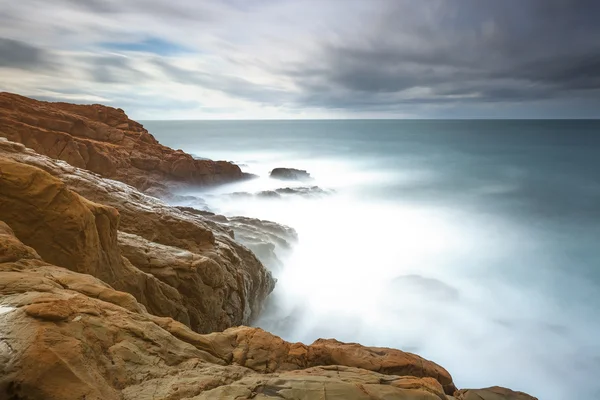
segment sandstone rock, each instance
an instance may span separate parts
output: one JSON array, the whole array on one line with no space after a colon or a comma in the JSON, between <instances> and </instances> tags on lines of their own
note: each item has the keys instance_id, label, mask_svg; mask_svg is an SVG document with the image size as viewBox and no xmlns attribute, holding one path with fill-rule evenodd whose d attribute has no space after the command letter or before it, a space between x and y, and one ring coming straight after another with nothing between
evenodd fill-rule
<instances>
[{"instance_id":1,"label":"sandstone rock","mask_svg":"<svg viewBox=\"0 0 600 400\"><path fill-rule=\"evenodd\" d=\"M209 212L188 207L176 207L179 209L188 213L204 216L207 220L215 221L221 226L230 228L232 234L235 239L246 246L253 251L263 264L267 266L271 272L275 272L282 267L281 257L288 255L292 248L292 246L298 239L296 231L290 227L270 221L260 220L260 219L236 216L232 217L227 217Z\"/></svg>"},{"instance_id":2,"label":"sandstone rock","mask_svg":"<svg viewBox=\"0 0 600 400\"><path fill-rule=\"evenodd\" d=\"M21 143L41 154L63 160L74 166L87 169L103 176L125 182L141 190L166 188L169 182L181 182L204 185L238 180L245 177L238 166L225 161L198 160L182 151L176 151L162 145L138 123L129 119L123 110L96 104L92 105L42 102L13 94L1 92L0 97L0 135L12 141Z\"/></svg>"},{"instance_id":3,"label":"sandstone rock","mask_svg":"<svg viewBox=\"0 0 600 400\"><path fill-rule=\"evenodd\" d=\"M0 217L10 224L19 238L36 250L44 260L83 273L88 273L101 279L115 288L132 294L154 314L171 317L188 325L198 332L210 332L241 324L247 324L257 316L264 300L273 288L274 280L257 258L246 248L233 240L227 228L200 216L182 212L119 182L107 180L88 172L35 153L18 144L0 140Z\"/></svg>"},{"instance_id":4,"label":"sandstone rock","mask_svg":"<svg viewBox=\"0 0 600 400\"><path fill-rule=\"evenodd\" d=\"M274 168L270 173L270 177L276 179L285 180L304 181L312 179L310 175L307 171L291 168Z\"/></svg>"}]
</instances>

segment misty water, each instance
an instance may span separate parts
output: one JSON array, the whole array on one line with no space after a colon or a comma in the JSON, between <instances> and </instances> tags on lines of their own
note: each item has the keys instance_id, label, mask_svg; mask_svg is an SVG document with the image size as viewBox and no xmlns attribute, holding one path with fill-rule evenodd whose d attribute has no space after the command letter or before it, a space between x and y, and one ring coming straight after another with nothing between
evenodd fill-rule
<instances>
[{"instance_id":1,"label":"misty water","mask_svg":"<svg viewBox=\"0 0 600 400\"><path fill-rule=\"evenodd\" d=\"M506 386L549 400L600 398L600 131L600 122L585 121L146 121L144 126L164 144L206 158L229 160L241 164L243 170L260 176L256 179L188 194L202 197L212 211L230 216L240 215L270 220L296 228L300 239L290 254L280 254L284 264L272 272L278 281L265 312L255 324L288 340L309 343L321 337L408 350L441 364L452 374L458 387ZM273 180L267 174L274 166L307 169L315 179L307 185L332 191L329 195L270 198L227 195L234 192L255 192L308 184Z\"/></svg>"}]
</instances>

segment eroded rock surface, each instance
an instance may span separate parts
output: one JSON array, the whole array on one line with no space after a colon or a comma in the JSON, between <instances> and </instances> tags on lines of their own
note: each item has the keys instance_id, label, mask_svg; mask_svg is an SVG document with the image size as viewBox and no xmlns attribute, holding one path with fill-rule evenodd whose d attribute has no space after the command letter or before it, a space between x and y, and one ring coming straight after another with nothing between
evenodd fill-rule
<instances>
[{"instance_id":1,"label":"eroded rock surface","mask_svg":"<svg viewBox=\"0 0 600 400\"><path fill-rule=\"evenodd\" d=\"M250 323L260 312L264 300L273 289L274 279L251 251L233 240L228 229L201 216L183 212L122 183L104 179L89 172L35 153L18 144L1 139L0 144L0 218L10 224L19 238L38 252L48 262L97 277L115 288L132 294L154 314L172 317L199 332L208 332L225 329L231 326Z\"/></svg>"},{"instance_id":2,"label":"eroded rock surface","mask_svg":"<svg viewBox=\"0 0 600 400\"><path fill-rule=\"evenodd\" d=\"M281 257L287 255L291 252L293 245L297 242L298 238L296 231L290 227L270 221L238 216L231 217L227 217L210 212L189 207L177 206L178 209L187 213L202 216L208 220L216 222L217 224L230 230L230 234L238 241L252 250L255 255L273 272L277 272L282 266Z\"/></svg>"},{"instance_id":3,"label":"eroded rock surface","mask_svg":"<svg viewBox=\"0 0 600 400\"><path fill-rule=\"evenodd\" d=\"M129 119L123 110L96 104L92 105L80 105L39 101L13 94L2 92L0 96L0 135L12 141L21 143L41 154L65 161L74 166L92 171L109 178L116 179L129 184L141 190L151 190L158 193L171 182L182 182L201 185L221 183L240 179L244 177L238 166L228 162L197 159L181 150L174 150L162 145L140 124Z\"/></svg>"}]
</instances>

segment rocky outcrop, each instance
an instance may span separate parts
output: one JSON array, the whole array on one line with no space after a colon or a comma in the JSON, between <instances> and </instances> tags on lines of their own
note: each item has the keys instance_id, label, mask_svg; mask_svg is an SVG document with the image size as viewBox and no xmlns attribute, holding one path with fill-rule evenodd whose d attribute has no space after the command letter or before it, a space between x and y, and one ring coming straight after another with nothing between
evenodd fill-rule
<instances>
[{"instance_id":1,"label":"rocky outcrop","mask_svg":"<svg viewBox=\"0 0 600 400\"><path fill-rule=\"evenodd\" d=\"M311 180L312 179L310 175L307 171L291 168L274 168L270 173L270 177L274 179L284 180L303 181Z\"/></svg>"},{"instance_id":2,"label":"rocky outcrop","mask_svg":"<svg viewBox=\"0 0 600 400\"><path fill-rule=\"evenodd\" d=\"M281 256L286 256L291 252L293 244L297 243L298 237L296 231L290 227L269 221L252 218L236 216L232 217L227 217L210 212L187 207L178 206L177 208L185 212L197 215L201 215L208 220L216 222L221 226L229 228L235 239L252 250L261 261L265 265L273 272L277 272L282 267Z\"/></svg>"},{"instance_id":3,"label":"rocky outcrop","mask_svg":"<svg viewBox=\"0 0 600 400\"><path fill-rule=\"evenodd\" d=\"M132 294L153 314L172 317L199 332L210 332L241 324L248 324L260 311L264 300L273 288L274 281L269 273L251 251L233 240L228 229L199 215L182 212L119 182L108 180L60 161L39 155L21 145L1 139L0 144L0 218L9 223L23 242L32 247L47 261L59 266L97 277L115 288Z\"/></svg>"},{"instance_id":4,"label":"rocky outcrop","mask_svg":"<svg viewBox=\"0 0 600 400\"><path fill-rule=\"evenodd\" d=\"M83 105L43 102L13 94L1 92L0 97L0 135L12 141L21 143L41 154L57 159L63 160L74 166L95 172L103 176L127 183L143 191L150 190L154 193L163 193L170 182L180 182L203 185L221 183L241 179L243 175L239 167L228 162L196 159L180 150L174 150L162 145L140 124L129 119L123 110L96 104L92 105Z\"/></svg>"}]
</instances>

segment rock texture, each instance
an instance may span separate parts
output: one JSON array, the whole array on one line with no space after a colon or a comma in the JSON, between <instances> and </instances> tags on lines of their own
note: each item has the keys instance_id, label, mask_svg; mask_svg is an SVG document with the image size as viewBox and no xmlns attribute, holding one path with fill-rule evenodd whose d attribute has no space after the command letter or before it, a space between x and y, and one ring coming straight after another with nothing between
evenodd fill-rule
<instances>
[{"instance_id":1,"label":"rock texture","mask_svg":"<svg viewBox=\"0 0 600 400\"><path fill-rule=\"evenodd\" d=\"M129 119L123 110L96 104L92 105L83 105L43 102L13 94L2 92L0 96L0 135L12 141L21 143L41 154L65 161L74 166L92 171L109 178L116 179L129 184L143 191L152 190L154 194L164 192L169 183L180 182L205 185L237 180L245 177L238 166L224 161L199 160L180 150L174 150L162 145L138 123Z\"/></svg>"},{"instance_id":2,"label":"rock texture","mask_svg":"<svg viewBox=\"0 0 600 400\"><path fill-rule=\"evenodd\" d=\"M115 288L132 294L153 314L172 317L199 332L222 330L235 325L250 323L259 313L263 302L274 286L274 279L250 250L233 240L229 229L202 217L181 211L143 194L122 183L104 179L89 172L35 153L19 144L0 139L0 218L9 223L23 242L35 248L45 260L59 266L97 277Z\"/></svg>"},{"instance_id":3,"label":"rock texture","mask_svg":"<svg viewBox=\"0 0 600 400\"><path fill-rule=\"evenodd\" d=\"M217 222L221 226L228 227L231 231L235 239L253 251L257 256L272 272L276 272L282 267L281 256L286 256L291 252L293 244L297 243L298 237L296 231L292 228L287 226L268 221L245 217L227 217L215 214L211 212L199 210L192 208L179 206L178 209L191 214L204 216L206 219Z\"/></svg>"}]
</instances>

